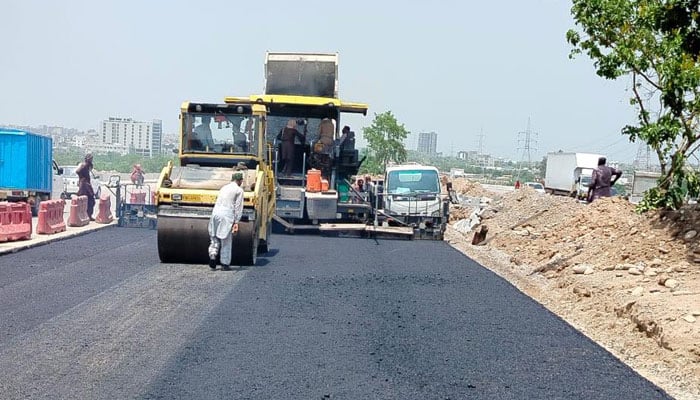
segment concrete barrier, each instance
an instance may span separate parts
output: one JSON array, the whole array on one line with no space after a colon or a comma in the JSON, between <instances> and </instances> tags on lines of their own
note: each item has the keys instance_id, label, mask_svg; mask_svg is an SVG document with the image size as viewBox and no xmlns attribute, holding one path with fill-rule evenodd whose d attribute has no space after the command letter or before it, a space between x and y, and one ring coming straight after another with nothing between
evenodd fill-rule
<instances>
[{"instance_id":1,"label":"concrete barrier","mask_svg":"<svg viewBox=\"0 0 700 400\"><path fill-rule=\"evenodd\" d=\"M94 220L98 223L105 224L113 222L113 216L111 210L111 198L109 193L102 193L99 200L97 205L98 209L97 214Z\"/></svg>"},{"instance_id":2,"label":"concrete barrier","mask_svg":"<svg viewBox=\"0 0 700 400\"><path fill-rule=\"evenodd\" d=\"M71 205L68 222L68 226L73 227L80 227L89 224L90 219L87 213L87 196L77 196L73 195L71 201Z\"/></svg>"},{"instance_id":3,"label":"concrete barrier","mask_svg":"<svg viewBox=\"0 0 700 400\"><path fill-rule=\"evenodd\" d=\"M31 238L32 230L32 217L30 205L28 203L0 202L0 242L4 242L20 240L27 240Z\"/></svg>"},{"instance_id":4,"label":"concrete barrier","mask_svg":"<svg viewBox=\"0 0 700 400\"><path fill-rule=\"evenodd\" d=\"M66 229L66 224L63 216L64 216L65 201L61 199L57 200L42 201L39 206L40 208L38 215L38 220L36 230L37 234L52 234L65 231Z\"/></svg>"},{"instance_id":5,"label":"concrete barrier","mask_svg":"<svg viewBox=\"0 0 700 400\"><path fill-rule=\"evenodd\" d=\"M130 200L129 204L146 204L146 200L147 192L143 191L133 191L130 196Z\"/></svg>"}]
</instances>

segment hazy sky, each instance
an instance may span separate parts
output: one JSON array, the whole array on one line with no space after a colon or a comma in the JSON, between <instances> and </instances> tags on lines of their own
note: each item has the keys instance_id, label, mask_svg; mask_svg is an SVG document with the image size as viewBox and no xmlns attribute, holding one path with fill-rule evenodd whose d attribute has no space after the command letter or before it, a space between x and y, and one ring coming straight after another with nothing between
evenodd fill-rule
<instances>
[{"instance_id":1,"label":"hazy sky","mask_svg":"<svg viewBox=\"0 0 700 400\"><path fill-rule=\"evenodd\" d=\"M407 144L414 149L419 131L437 131L439 151L478 150L479 136L483 131L483 151L520 160L523 156L517 133L525 131L530 117L532 130L537 133L531 157L537 160L549 150L604 152L610 159L632 161L638 147L619 134L621 127L636 120L634 110L628 105L629 81L607 81L596 76L591 61L583 56L569 61L565 32L573 26L569 0L446 1L230 1L188 1L2 0L2 23L0 27L0 123L61 126L95 130L100 121L110 116L132 117L138 120L162 119L166 133L176 132L179 107L183 100L219 102L227 95L245 95L262 92L265 51L339 52L340 97L345 100L369 103L368 117L353 116L340 123L350 124L357 133L372 122L373 114L391 110L412 134Z\"/></svg>"}]
</instances>

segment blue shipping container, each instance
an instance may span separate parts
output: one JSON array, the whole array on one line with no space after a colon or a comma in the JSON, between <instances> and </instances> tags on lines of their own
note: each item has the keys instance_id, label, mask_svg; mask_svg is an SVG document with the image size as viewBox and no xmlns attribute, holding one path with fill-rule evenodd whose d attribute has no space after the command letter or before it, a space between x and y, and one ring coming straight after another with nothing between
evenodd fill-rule
<instances>
[{"instance_id":1,"label":"blue shipping container","mask_svg":"<svg viewBox=\"0 0 700 400\"><path fill-rule=\"evenodd\" d=\"M21 130L0 128L0 189L26 190L51 194L53 177L52 162L52 138Z\"/></svg>"}]
</instances>

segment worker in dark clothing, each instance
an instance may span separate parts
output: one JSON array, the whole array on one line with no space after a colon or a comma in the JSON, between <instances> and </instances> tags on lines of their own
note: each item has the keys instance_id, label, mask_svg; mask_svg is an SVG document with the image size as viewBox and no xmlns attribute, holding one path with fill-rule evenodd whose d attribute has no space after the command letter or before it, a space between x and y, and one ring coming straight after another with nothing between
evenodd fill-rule
<instances>
[{"instance_id":1,"label":"worker in dark clothing","mask_svg":"<svg viewBox=\"0 0 700 400\"><path fill-rule=\"evenodd\" d=\"M281 158L283 162L283 166L282 173L284 176L288 176L292 174L294 165L294 161L296 154L296 148L295 141L297 138L303 143L305 144L306 124L304 128L304 134L301 134L296 128L296 122L294 119L290 119L285 127L276 138L281 141Z\"/></svg>"},{"instance_id":2,"label":"worker in dark clothing","mask_svg":"<svg viewBox=\"0 0 700 400\"><path fill-rule=\"evenodd\" d=\"M589 186L587 198L589 202L602 197L611 197L611 188L622 175L622 171L612 167L606 166L606 157L600 157L598 161L598 167L592 171L592 175L591 182Z\"/></svg>"},{"instance_id":3,"label":"worker in dark clothing","mask_svg":"<svg viewBox=\"0 0 700 400\"><path fill-rule=\"evenodd\" d=\"M93 155L89 153L85 155L84 160L75 171L79 178L78 185L78 196L87 196L87 213L91 221L94 221L93 213L95 202L95 194L91 182L91 175L93 167Z\"/></svg>"}]
</instances>

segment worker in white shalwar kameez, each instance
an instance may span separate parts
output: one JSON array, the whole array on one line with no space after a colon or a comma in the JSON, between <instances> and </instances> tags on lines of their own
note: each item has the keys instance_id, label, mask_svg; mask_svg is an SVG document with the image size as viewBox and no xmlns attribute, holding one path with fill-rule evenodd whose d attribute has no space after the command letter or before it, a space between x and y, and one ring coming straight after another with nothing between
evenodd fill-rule
<instances>
[{"instance_id":1,"label":"worker in white shalwar kameez","mask_svg":"<svg viewBox=\"0 0 700 400\"><path fill-rule=\"evenodd\" d=\"M218 254L222 265L222 270L230 270L230 266L232 251L233 236L238 230L238 223L242 217L244 198L244 192L241 186L243 179L243 172L234 172L232 178L232 182L222 187L219 192L217 198L209 223L208 228L210 239L210 245L208 249L209 255L209 267L216 270L216 260Z\"/></svg>"}]
</instances>

